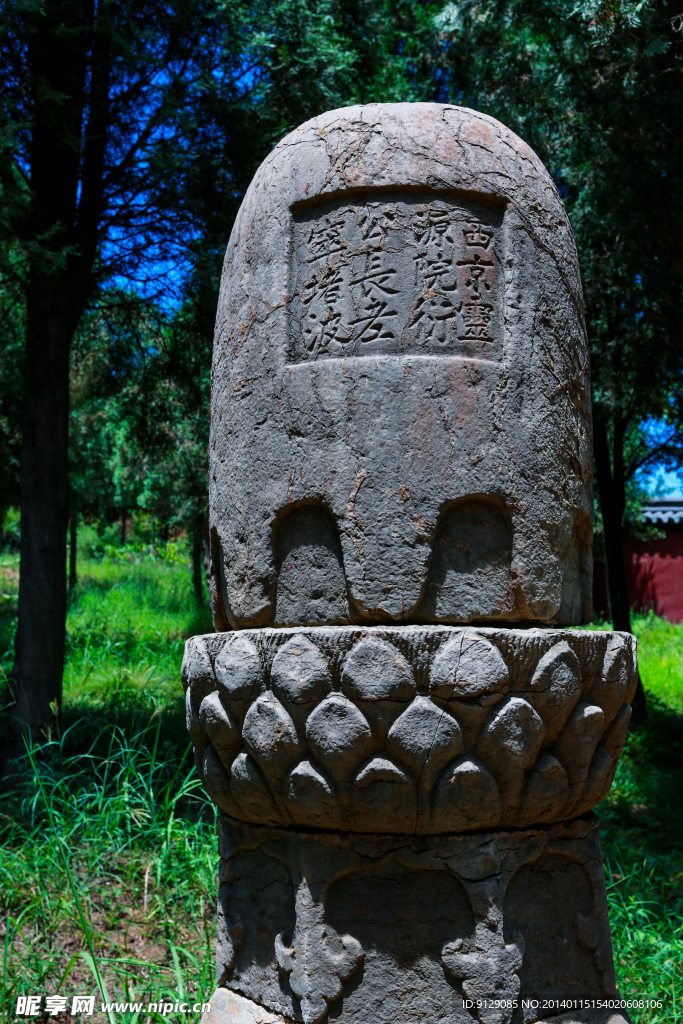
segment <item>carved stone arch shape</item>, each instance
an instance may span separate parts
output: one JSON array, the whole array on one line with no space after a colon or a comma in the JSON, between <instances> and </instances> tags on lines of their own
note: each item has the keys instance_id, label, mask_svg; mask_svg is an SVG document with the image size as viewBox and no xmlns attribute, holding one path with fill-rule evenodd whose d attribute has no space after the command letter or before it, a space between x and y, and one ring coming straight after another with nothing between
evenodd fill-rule
<instances>
[{"instance_id":1,"label":"carved stone arch shape","mask_svg":"<svg viewBox=\"0 0 683 1024\"><path fill-rule=\"evenodd\" d=\"M230 976L237 977L243 985L260 976L271 962L273 949L277 935L289 937L294 934L296 889L290 869L280 857L270 855L257 846L242 846L234 851L228 862L229 868L219 886L217 917L218 938L217 947L217 975L219 984L224 984ZM258 900L263 891L268 891L268 900ZM259 908L258 915L254 915L253 909L256 904Z\"/></svg>"},{"instance_id":2,"label":"carved stone arch shape","mask_svg":"<svg viewBox=\"0 0 683 1024\"><path fill-rule=\"evenodd\" d=\"M231 614L227 593L224 561L221 543L216 526L211 526L209 538L210 548L210 563L208 581L209 596L211 613L215 629L220 632L233 628L237 628L238 624Z\"/></svg>"},{"instance_id":3,"label":"carved stone arch shape","mask_svg":"<svg viewBox=\"0 0 683 1024\"><path fill-rule=\"evenodd\" d=\"M456 985L444 970L440 957L444 945L461 939L468 949L475 933L475 922L469 898L462 882L450 871L432 868L419 870L391 861L346 873L336 878L329 886L325 904L325 921L338 933L350 932L360 943L364 951L363 970L349 979L340 998L343 1002L343 1019L384 1024L405 1019L399 1014L400 992L411 992L414 1005L420 1007L420 1019L427 1021L451 1020L454 1008L460 1006L461 996Z\"/></svg>"},{"instance_id":4,"label":"carved stone arch shape","mask_svg":"<svg viewBox=\"0 0 683 1024\"><path fill-rule=\"evenodd\" d=\"M506 943L512 941L516 932L524 939L524 955L520 975L521 985L519 997L541 999L599 998L604 995L596 956L599 929L596 917L596 901L593 883L584 865L573 858L552 852L544 852L536 859L520 867L512 877L507 887L504 903L504 935Z\"/></svg>"},{"instance_id":5,"label":"carved stone arch shape","mask_svg":"<svg viewBox=\"0 0 683 1024\"><path fill-rule=\"evenodd\" d=\"M513 535L512 517L502 501L494 496L475 494L452 501L441 513L435 533L428 576L419 616L423 621L448 622L466 622L474 618L478 621L500 621L519 617L515 608L515 598L511 566ZM472 617L472 607L477 609L477 615Z\"/></svg>"},{"instance_id":6,"label":"carved stone arch shape","mask_svg":"<svg viewBox=\"0 0 683 1024\"><path fill-rule=\"evenodd\" d=\"M350 604L339 533L335 520L325 505L319 502L304 502L281 510L273 528L273 546L276 574L273 626L344 624L350 622Z\"/></svg>"}]
</instances>

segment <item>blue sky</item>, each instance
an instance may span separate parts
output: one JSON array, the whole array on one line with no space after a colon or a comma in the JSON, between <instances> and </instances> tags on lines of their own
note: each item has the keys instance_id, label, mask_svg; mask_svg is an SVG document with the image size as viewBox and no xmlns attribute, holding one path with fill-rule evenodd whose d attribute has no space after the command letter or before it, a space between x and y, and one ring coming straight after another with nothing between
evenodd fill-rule
<instances>
[{"instance_id":1,"label":"blue sky","mask_svg":"<svg viewBox=\"0 0 683 1024\"><path fill-rule=\"evenodd\" d=\"M642 482L652 496L659 498L683 499L683 472L678 472L667 471L661 468L655 472L642 476Z\"/></svg>"}]
</instances>

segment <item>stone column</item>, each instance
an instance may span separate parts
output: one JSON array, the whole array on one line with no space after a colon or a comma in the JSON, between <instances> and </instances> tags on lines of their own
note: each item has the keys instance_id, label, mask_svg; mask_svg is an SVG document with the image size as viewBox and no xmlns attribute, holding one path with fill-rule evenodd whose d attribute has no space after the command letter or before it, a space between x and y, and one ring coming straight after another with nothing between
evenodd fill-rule
<instances>
[{"instance_id":1,"label":"stone column","mask_svg":"<svg viewBox=\"0 0 683 1024\"><path fill-rule=\"evenodd\" d=\"M211 549L215 634L188 640L183 667L188 725L204 787L221 810L216 995L208 1022L247 1024L341 1022L360 1024L513 1024L627 1021L617 1001L599 836L591 810L608 792L626 735L635 680L635 640L628 634L566 629L590 619L591 565L590 397L580 278L571 229L552 180L528 146L493 119L462 108L428 104L388 104L340 109L310 121L282 141L260 168L245 198L228 246L214 344L211 452Z\"/></svg>"}]
</instances>

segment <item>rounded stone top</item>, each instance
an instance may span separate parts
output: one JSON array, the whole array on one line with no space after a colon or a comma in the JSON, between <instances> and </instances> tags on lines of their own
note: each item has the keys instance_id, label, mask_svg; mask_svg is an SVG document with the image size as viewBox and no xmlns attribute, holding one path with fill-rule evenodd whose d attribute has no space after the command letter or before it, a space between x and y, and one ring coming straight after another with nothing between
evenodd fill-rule
<instances>
[{"instance_id":1,"label":"rounded stone top","mask_svg":"<svg viewBox=\"0 0 683 1024\"><path fill-rule=\"evenodd\" d=\"M347 107L322 114L289 133L263 162L244 197L227 249L218 308L213 362L210 499L216 625L220 628L389 622L569 624L590 621L592 580L591 432L588 357L578 261L571 226L552 178L528 145L498 121L476 111L447 104L399 103Z\"/></svg>"},{"instance_id":2,"label":"rounded stone top","mask_svg":"<svg viewBox=\"0 0 683 1024\"><path fill-rule=\"evenodd\" d=\"M329 111L306 122L284 137L258 169L245 198L245 204L255 192L274 210L285 206L298 212L330 199L349 198L355 189L426 189L444 193L452 191L494 202L515 204L528 231L562 262L569 287L582 311L582 293L572 229L554 181L537 155L521 138L492 116L452 104L400 102L348 106Z\"/></svg>"}]
</instances>

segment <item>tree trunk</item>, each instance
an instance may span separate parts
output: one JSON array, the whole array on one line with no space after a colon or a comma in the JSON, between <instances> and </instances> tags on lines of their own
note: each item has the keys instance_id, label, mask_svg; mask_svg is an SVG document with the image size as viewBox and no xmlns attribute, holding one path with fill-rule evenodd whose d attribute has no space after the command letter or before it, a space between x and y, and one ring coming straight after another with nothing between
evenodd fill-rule
<instances>
[{"instance_id":1,"label":"tree trunk","mask_svg":"<svg viewBox=\"0 0 683 1024\"><path fill-rule=\"evenodd\" d=\"M70 517L69 530L69 575L68 586L70 594L73 590L77 581L77 513L72 506Z\"/></svg>"},{"instance_id":2,"label":"tree trunk","mask_svg":"<svg viewBox=\"0 0 683 1024\"><path fill-rule=\"evenodd\" d=\"M614 430L613 447L613 462L610 456L609 440L605 421L596 405L594 412L594 448L596 472L603 523L608 598L613 629L632 633L629 597L624 560L624 542L623 519L626 502L626 482L623 469L623 446L626 424L617 423ZM646 696L639 676L633 703L634 723L645 718L647 713Z\"/></svg>"},{"instance_id":3,"label":"tree trunk","mask_svg":"<svg viewBox=\"0 0 683 1024\"><path fill-rule=\"evenodd\" d=\"M29 160L31 201L19 223L22 242L28 244L29 271L26 295L25 397L20 476L21 533L18 620L11 685L14 702L9 708L9 756L23 751L23 734L38 741L47 731L61 705L67 598L66 546L69 509L68 468L69 357L72 340L90 293L103 198L110 59L106 34L98 31L93 43L96 8L92 0L29 6L25 16L27 80L31 103Z\"/></svg>"},{"instance_id":4,"label":"tree trunk","mask_svg":"<svg viewBox=\"0 0 683 1024\"><path fill-rule=\"evenodd\" d=\"M28 288L26 341L26 391L21 458L21 530L18 617L12 685L15 702L10 709L10 730L15 753L21 749L20 736L27 731L33 740L39 740L61 705L66 613L66 565L65 552L68 515L68 460L69 354L74 325L59 315L60 297L53 293L61 288L58 275L35 273Z\"/></svg>"},{"instance_id":5,"label":"tree trunk","mask_svg":"<svg viewBox=\"0 0 683 1024\"><path fill-rule=\"evenodd\" d=\"M193 515L192 522L192 574L194 594L197 604L201 606L204 602L204 597L202 581L203 571L203 553L202 540L204 524L203 519L203 513L197 512Z\"/></svg>"}]
</instances>

